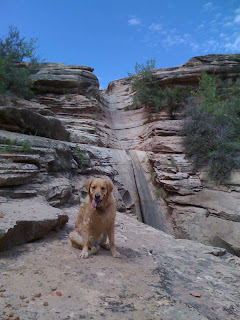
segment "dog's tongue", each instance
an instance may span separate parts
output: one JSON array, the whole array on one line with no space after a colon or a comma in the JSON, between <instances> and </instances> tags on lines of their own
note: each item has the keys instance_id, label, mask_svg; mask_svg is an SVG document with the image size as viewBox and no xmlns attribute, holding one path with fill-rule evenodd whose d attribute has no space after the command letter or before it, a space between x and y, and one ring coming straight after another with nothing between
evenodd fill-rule
<instances>
[{"instance_id":1,"label":"dog's tongue","mask_svg":"<svg viewBox=\"0 0 240 320\"><path fill-rule=\"evenodd\" d=\"M91 204L91 208L94 210L96 210L97 204L95 200L93 199Z\"/></svg>"}]
</instances>

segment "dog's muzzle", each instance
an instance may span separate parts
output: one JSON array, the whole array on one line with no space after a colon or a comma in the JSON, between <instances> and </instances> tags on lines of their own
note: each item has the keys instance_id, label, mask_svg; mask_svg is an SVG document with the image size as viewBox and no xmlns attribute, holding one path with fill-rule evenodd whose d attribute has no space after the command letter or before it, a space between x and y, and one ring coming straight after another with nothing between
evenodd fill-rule
<instances>
[{"instance_id":1,"label":"dog's muzzle","mask_svg":"<svg viewBox=\"0 0 240 320\"><path fill-rule=\"evenodd\" d=\"M99 194L95 194L93 201L92 199L91 207L93 210L97 210L95 209L100 206L102 201L102 199L100 199L100 195Z\"/></svg>"}]
</instances>

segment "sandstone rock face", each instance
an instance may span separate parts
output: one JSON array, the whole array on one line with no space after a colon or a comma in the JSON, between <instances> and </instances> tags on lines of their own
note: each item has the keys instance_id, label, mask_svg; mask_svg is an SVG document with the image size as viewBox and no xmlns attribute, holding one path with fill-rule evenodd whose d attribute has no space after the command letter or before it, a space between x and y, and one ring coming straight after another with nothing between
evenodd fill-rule
<instances>
[{"instance_id":1,"label":"sandstone rock face","mask_svg":"<svg viewBox=\"0 0 240 320\"><path fill-rule=\"evenodd\" d=\"M45 93L68 94L74 93L81 94L98 93L99 83L97 77L92 73L93 69L89 67L83 66L79 66L49 63L40 64L40 69L31 70L32 74L31 77L34 82L34 88L35 92L40 93Z\"/></svg>"},{"instance_id":2,"label":"sandstone rock face","mask_svg":"<svg viewBox=\"0 0 240 320\"><path fill-rule=\"evenodd\" d=\"M239 278L240 231L240 172L234 172L231 179L223 186L217 186L205 180L205 172L193 172L189 161L185 158L181 138L178 134L181 128L181 115L174 120L170 120L164 111L150 116L147 109L128 111L123 109L133 101L129 79L122 79L111 82L106 90L98 91L98 82L90 67L66 66L62 64L43 64L31 72L36 94L33 101L0 96L1 111L5 118L0 124L0 251L12 250L0 253L2 265L1 292L0 306L7 318L11 308L22 319L66 319L70 318L115 319L127 319L200 320L204 319L239 320ZM120 260L114 259L102 249L98 255L79 263L79 251L69 246L68 235L73 227L80 206L87 194L83 183L91 176L110 177L115 185L114 194L117 206L116 237L116 244L122 256ZM219 74L224 81L239 83L240 55L212 55L191 59L184 65L174 68L159 69L155 71L162 86L184 84L196 85L202 71ZM24 303L19 310L19 297L24 294L29 298L41 290L41 298ZM52 233L45 239L15 248L14 246L43 237L52 230L59 230L70 218L67 226L58 233ZM39 118L41 122L39 130L34 131ZM177 239L172 237L191 239L195 241ZM150 225L137 222L135 218ZM223 248L211 247L206 245L218 246Z\"/></svg>"},{"instance_id":3,"label":"sandstone rock face","mask_svg":"<svg viewBox=\"0 0 240 320\"><path fill-rule=\"evenodd\" d=\"M22 108L11 107L0 107L0 129L18 132L34 135L37 135L59 140L69 140L69 133L61 123L59 120L53 117L41 115L33 111Z\"/></svg>"},{"instance_id":4,"label":"sandstone rock face","mask_svg":"<svg viewBox=\"0 0 240 320\"><path fill-rule=\"evenodd\" d=\"M38 173L38 168L36 165L28 163L15 163L3 162L1 163L0 164L0 186L2 187L7 186L11 186L20 185L28 183L31 179L33 177Z\"/></svg>"},{"instance_id":5,"label":"sandstone rock face","mask_svg":"<svg viewBox=\"0 0 240 320\"><path fill-rule=\"evenodd\" d=\"M115 193L120 211L136 214L139 219L179 237L200 241L204 243L222 246L234 254L239 254L239 193L240 187L239 172L234 173L231 180L224 186L216 186L204 179L204 172L192 173L191 164L185 157L181 138L179 134L182 122L181 117L170 121L164 111L157 114L152 113L150 118L147 109L125 111L124 107L132 103L132 95L129 78L114 81L109 84L108 88L99 93L98 88L98 81L89 67L79 66L66 66L62 64L42 64L34 70L30 68L36 94L34 101L28 102L22 99L8 98L7 105L12 107L6 107L6 98L0 98L1 111L4 118L1 125L1 143L5 151L1 153L1 196L14 198L36 196L43 196L52 205L58 207L68 204L80 203L84 200L85 191L83 187L84 180L91 175L108 176L114 181L116 188ZM202 71L219 75L222 80L231 83L237 83L240 68L239 55L211 55L200 57L194 57L180 67L159 69L154 71L161 86L184 84L196 85ZM12 140L16 141L11 150L6 151L7 144ZM26 151L22 146L27 141L31 146L31 152ZM66 140L71 139L69 143L57 142L53 139ZM41 124L39 130L34 131L37 121ZM38 136L28 136L29 132ZM25 114L26 121L21 120ZM39 135L50 138L40 138Z\"/></svg>"},{"instance_id":6,"label":"sandstone rock face","mask_svg":"<svg viewBox=\"0 0 240 320\"><path fill-rule=\"evenodd\" d=\"M110 109L109 116L109 124L115 131L118 143L118 148L140 150L146 152L146 157L140 159L141 170L151 182L149 186L158 202L158 206L160 211L159 216L163 215L165 227L168 232L178 237L191 239L224 247L232 253L239 255L240 245L240 238L239 234L240 226L239 219L240 215L239 178L239 172L233 173L231 180L224 186L216 186L204 178L204 172L192 172L191 164L184 155L181 138L178 134L181 128L181 116L175 120L168 120L167 115L163 112L156 114L152 112L150 120L146 109L125 111L124 108L133 102L129 79L120 79L110 83L107 89L102 91L102 102ZM207 55L193 58L179 67L154 70L159 83L163 87L170 85L197 85L198 79L203 71L220 77L221 81L239 85L240 55Z\"/></svg>"}]
</instances>

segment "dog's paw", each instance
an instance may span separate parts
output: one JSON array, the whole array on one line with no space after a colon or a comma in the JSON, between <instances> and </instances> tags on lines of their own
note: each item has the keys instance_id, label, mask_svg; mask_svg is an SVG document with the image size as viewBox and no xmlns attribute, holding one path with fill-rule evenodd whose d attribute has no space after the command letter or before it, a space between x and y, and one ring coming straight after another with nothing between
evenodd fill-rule
<instances>
[{"instance_id":1,"label":"dog's paw","mask_svg":"<svg viewBox=\"0 0 240 320\"><path fill-rule=\"evenodd\" d=\"M90 252L90 254L96 254L98 251L98 249L94 246L92 246Z\"/></svg>"},{"instance_id":2,"label":"dog's paw","mask_svg":"<svg viewBox=\"0 0 240 320\"><path fill-rule=\"evenodd\" d=\"M115 258L120 258L121 256L119 252L115 250L115 251L112 252L112 256Z\"/></svg>"},{"instance_id":3,"label":"dog's paw","mask_svg":"<svg viewBox=\"0 0 240 320\"><path fill-rule=\"evenodd\" d=\"M89 253L85 251L83 251L80 253L80 257L84 259L88 258L89 257Z\"/></svg>"}]
</instances>

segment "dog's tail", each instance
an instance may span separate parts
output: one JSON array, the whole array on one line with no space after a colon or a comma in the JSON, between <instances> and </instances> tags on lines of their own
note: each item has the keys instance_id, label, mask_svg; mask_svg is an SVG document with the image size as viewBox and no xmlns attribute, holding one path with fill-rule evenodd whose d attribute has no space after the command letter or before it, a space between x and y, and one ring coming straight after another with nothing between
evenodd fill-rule
<instances>
[{"instance_id":1,"label":"dog's tail","mask_svg":"<svg viewBox=\"0 0 240 320\"><path fill-rule=\"evenodd\" d=\"M73 247L75 247L79 249L82 249L82 238L77 231L74 231L69 234L69 238L71 242Z\"/></svg>"}]
</instances>

